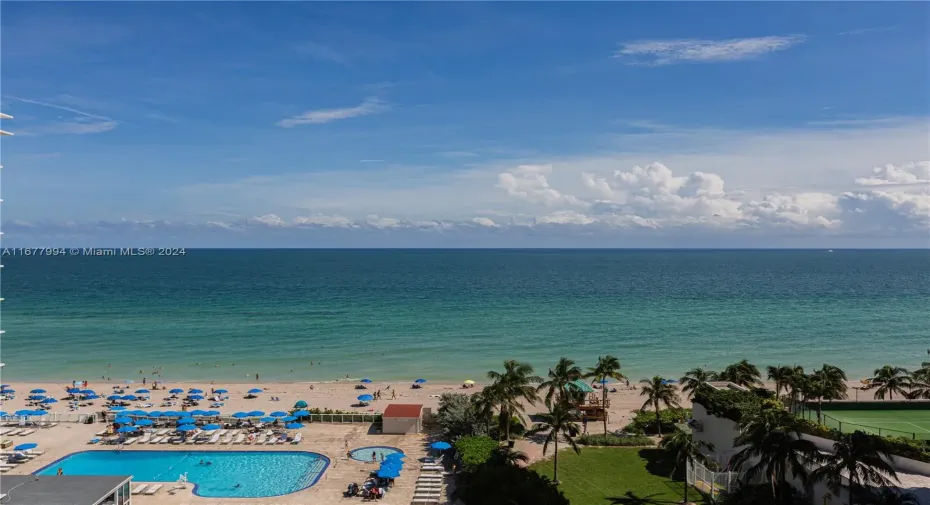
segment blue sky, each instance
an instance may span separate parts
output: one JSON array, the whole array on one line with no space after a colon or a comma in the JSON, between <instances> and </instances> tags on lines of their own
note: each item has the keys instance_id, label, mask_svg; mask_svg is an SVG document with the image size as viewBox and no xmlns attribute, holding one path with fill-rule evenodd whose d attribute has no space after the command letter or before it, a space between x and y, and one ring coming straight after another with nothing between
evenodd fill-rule
<instances>
[{"instance_id":1,"label":"blue sky","mask_svg":"<svg viewBox=\"0 0 930 505\"><path fill-rule=\"evenodd\" d=\"M16 118L2 125L17 136L3 138L5 243L40 246L46 242L263 246L549 246L700 246L707 237L733 245L926 246L930 216L928 118L930 114L930 7L927 3L792 2L770 3L478 3L5 2L2 13L2 109Z\"/></svg>"}]
</instances>

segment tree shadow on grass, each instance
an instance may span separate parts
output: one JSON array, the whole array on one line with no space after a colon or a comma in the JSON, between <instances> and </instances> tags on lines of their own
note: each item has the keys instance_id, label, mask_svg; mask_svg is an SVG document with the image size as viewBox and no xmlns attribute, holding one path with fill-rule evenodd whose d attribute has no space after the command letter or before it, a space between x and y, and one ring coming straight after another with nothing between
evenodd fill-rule
<instances>
[{"instance_id":1,"label":"tree shadow on grass","mask_svg":"<svg viewBox=\"0 0 930 505\"><path fill-rule=\"evenodd\" d=\"M648 472L654 475L666 478L673 474L674 464L667 456L665 452L660 449L649 448L638 451L638 455L646 461L645 467Z\"/></svg>"},{"instance_id":2,"label":"tree shadow on grass","mask_svg":"<svg viewBox=\"0 0 930 505\"><path fill-rule=\"evenodd\" d=\"M627 491L624 496L618 497L607 497L611 505L660 505L677 504L679 501L657 498L660 494L655 494L644 496L639 496L635 493L631 491Z\"/></svg>"}]
</instances>

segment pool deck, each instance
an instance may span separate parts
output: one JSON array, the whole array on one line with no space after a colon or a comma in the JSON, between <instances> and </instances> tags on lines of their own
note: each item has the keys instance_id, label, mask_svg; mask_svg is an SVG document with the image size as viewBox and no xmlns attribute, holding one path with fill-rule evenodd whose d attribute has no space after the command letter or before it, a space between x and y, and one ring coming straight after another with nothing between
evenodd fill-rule
<instances>
[{"instance_id":1,"label":"pool deck","mask_svg":"<svg viewBox=\"0 0 930 505\"><path fill-rule=\"evenodd\" d=\"M133 496L133 503L139 505L217 505L221 504L308 505L361 502L361 498L345 498L341 495L350 482L363 482L370 471L377 468L378 464L364 463L347 459L344 446L347 439L351 449L367 446L388 446L400 448L407 454L407 468L395 482L395 486L380 503L388 505L410 504L419 470L419 459L427 454L426 435L386 435L369 433L370 424L342 424L312 423L299 430L304 438L300 444L250 446L246 445L131 445L124 450L185 451L290 451L301 450L322 454L330 458L330 465L315 485L305 490L282 496L263 498L206 498L193 495L191 483L184 491L167 492L175 483L168 483L154 496ZM19 466L3 475L21 475L30 474L71 453L90 450L113 450L112 446L87 445L94 434L104 428L103 424L86 424L63 423L56 427L40 430L28 437L5 437L16 444L30 442L39 443L38 449L46 451L43 455Z\"/></svg>"}]
</instances>

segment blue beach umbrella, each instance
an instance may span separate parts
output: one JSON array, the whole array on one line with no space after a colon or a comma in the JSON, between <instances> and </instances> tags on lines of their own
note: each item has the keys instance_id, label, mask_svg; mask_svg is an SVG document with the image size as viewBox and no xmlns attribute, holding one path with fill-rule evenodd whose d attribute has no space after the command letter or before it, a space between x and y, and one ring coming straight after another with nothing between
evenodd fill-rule
<instances>
[{"instance_id":1,"label":"blue beach umbrella","mask_svg":"<svg viewBox=\"0 0 930 505\"><path fill-rule=\"evenodd\" d=\"M137 394L148 394L151 392L147 389L138 389L134 392Z\"/></svg>"},{"instance_id":2,"label":"blue beach umbrella","mask_svg":"<svg viewBox=\"0 0 930 505\"><path fill-rule=\"evenodd\" d=\"M133 422L132 418L126 417L116 417L113 422L119 424L129 424Z\"/></svg>"},{"instance_id":3,"label":"blue beach umbrella","mask_svg":"<svg viewBox=\"0 0 930 505\"><path fill-rule=\"evenodd\" d=\"M46 398L40 401L41 404L47 404L56 403L59 401L54 398L48 397L50 398Z\"/></svg>"},{"instance_id":4,"label":"blue beach umbrella","mask_svg":"<svg viewBox=\"0 0 930 505\"><path fill-rule=\"evenodd\" d=\"M4 411L0 411L0 417L8 417L10 414Z\"/></svg>"},{"instance_id":5,"label":"blue beach umbrella","mask_svg":"<svg viewBox=\"0 0 930 505\"><path fill-rule=\"evenodd\" d=\"M222 429L222 425L218 424L210 424L203 426L202 430L211 431Z\"/></svg>"},{"instance_id":6,"label":"blue beach umbrella","mask_svg":"<svg viewBox=\"0 0 930 505\"><path fill-rule=\"evenodd\" d=\"M137 400L137 397L134 395L125 395L121 397L122 400L129 401L133 401Z\"/></svg>"},{"instance_id":7,"label":"blue beach umbrella","mask_svg":"<svg viewBox=\"0 0 930 505\"><path fill-rule=\"evenodd\" d=\"M85 395L85 399L97 399L101 398L101 397L95 394Z\"/></svg>"},{"instance_id":8,"label":"blue beach umbrella","mask_svg":"<svg viewBox=\"0 0 930 505\"><path fill-rule=\"evenodd\" d=\"M204 391L200 389L193 388L188 391L188 392L194 394L200 394L204 392Z\"/></svg>"},{"instance_id":9,"label":"blue beach umbrella","mask_svg":"<svg viewBox=\"0 0 930 505\"><path fill-rule=\"evenodd\" d=\"M385 460L400 460L406 458L406 455L402 453L392 453L385 456Z\"/></svg>"},{"instance_id":10,"label":"blue beach umbrella","mask_svg":"<svg viewBox=\"0 0 930 505\"><path fill-rule=\"evenodd\" d=\"M269 423L273 422L277 420L277 418L272 417L268 416L270 417L262 417L258 420L261 421L263 423Z\"/></svg>"},{"instance_id":11,"label":"blue beach umbrella","mask_svg":"<svg viewBox=\"0 0 930 505\"><path fill-rule=\"evenodd\" d=\"M296 416L292 416L291 414L291 416L287 416L279 418L281 422L293 422L297 420L298 419Z\"/></svg>"},{"instance_id":12,"label":"blue beach umbrella","mask_svg":"<svg viewBox=\"0 0 930 505\"><path fill-rule=\"evenodd\" d=\"M205 411L204 415L207 416L214 417L212 416L217 416L221 415L221 412L216 410L207 410L209 411Z\"/></svg>"},{"instance_id":13,"label":"blue beach umbrella","mask_svg":"<svg viewBox=\"0 0 930 505\"><path fill-rule=\"evenodd\" d=\"M122 406L112 406L108 408L111 411L115 411L117 412L127 410L127 408Z\"/></svg>"},{"instance_id":14,"label":"blue beach umbrella","mask_svg":"<svg viewBox=\"0 0 930 505\"><path fill-rule=\"evenodd\" d=\"M307 402L302 400L298 400L294 405L293 409L294 408L307 408L308 406Z\"/></svg>"},{"instance_id":15,"label":"blue beach umbrella","mask_svg":"<svg viewBox=\"0 0 930 505\"><path fill-rule=\"evenodd\" d=\"M248 391L249 394L256 394L261 393L264 391L261 389L257 388L253 388Z\"/></svg>"},{"instance_id":16,"label":"blue beach umbrella","mask_svg":"<svg viewBox=\"0 0 930 505\"><path fill-rule=\"evenodd\" d=\"M237 412L231 415L234 418L241 419L250 417L248 412Z\"/></svg>"},{"instance_id":17,"label":"blue beach umbrella","mask_svg":"<svg viewBox=\"0 0 930 505\"><path fill-rule=\"evenodd\" d=\"M387 468L395 468L399 470L403 468L404 462L398 459L386 459L381 463L380 468L384 469Z\"/></svg>"},{"instance_id":18,"label":"blue beach umbrella","mask_svg":"<svg viewBox=\"0 0 930 505\"><path fill-rule=\"evenodd\" d=\"M279 411L275 411L268 415L272 417L283 417L288 416L288 413L287 412Z\"/></svg>"},{"instance_id":19,"label":"blue beach umbrella","mask_svg":"<svg viewBox=\"0 0 930 505\"><path fill-rule=\"evenodd\" d=\"M42 389L34 389L30 391L30 393L37 394L38 394L46 393L46 390Z\"/></svg>"},{"instance_id":20,"label":"blue beach umbrella","mask_svg":"<svg viewBox=\"0 0 930 505\"><path fill-rule=\"evenodd\" d=\"M10 387L10 384L0 384L0 389L4 389Z\"/></svg>"},{"instance_id":21,"label":"blue beach umbrella","mask_svg":"<svg viewBox=\"0 0 930 505\"><path fill-rule=\"evenodd\" d=\"M310 416L310 415L309 411L303 410L299 410L293 413L293 415L297 417L306 417Z\"/></svg>"},{"instance_id":22,"label":"blue beach umbrella","mask_svg":"<svg viewBox=\"0 0 930 505\"><path fill-rule=\"evenodd\" d=\"M164 412L164 417L173 417L178 418L189 417L187 413L186 412L174 411L168 411Z\"/></svg>"},{"instance_id":23,"label":"blue beach umbrella","mask_svg":"<svg viewBox=\"0 0 930 505\"><path fill-rule=\"evenodd\" d=\"M192 400L202 400L205 398L204 396L195 394L196 395L189 395L188 398Z\"/></svg>"},{"instance_id":24,"label":"blue beach umbrella","mask_svg":"<svg viewBox=\"0 0 930 505\"><path fill-rule=\"evenodd\" d=\"M130 411L124 411L123 414L126 415L140 417L146 416L150 415L145 411L141 410L132 410Z\"/></svg>"},{"instance_id":25,"label":"blue beach umbrella","mask_svg":"<svg viewBox=\"0 0 930 505\"><path fill-rule=\"evenodd\" d=\"M256 410L248 412L249 417L263 417L265 414L265 412Z\"/></svg>"},{"instance_id":26,"label":"blue beach umbrella","mask_svg":"<svg viewBox=\"0 0 930 505\"><path fill-rule=\"evenodd\" d=\"M220 394L224 394L228 393L228 390L224 389L215 389L214 392Z\"/></svg>"},{"instance_id":27,"label":"blue beach umbrella","mask_svg":"<svg viewBox=\"0 0 930 505\"><path fill-rule=\"evenodd\" d=\"M94 395L98 394L93 390L89 389L81 389L83 390L79 390L78 392L83 395Z\"/></svg>"},{"instance_id":28,"label":"blue beach umbrella","mask_svg":"<svg viewBox=\"0 0 930 505\"><path fill-rule=\"evenodd\" d=\"M188 413L192 416L204 416L206 415L206 411L197 409L199 410L190 411L192 412Z\"/></svg>"},{"instance_id":29,"label":"blue beach umbrella","mask_svg":"<svg viewBox=\"0 0 930 505\"><path fill-rule=\"evenodd\" d=\"M121 426L117 431L117 433L127 433L137 431L135 430L139 429L134 426Z\"/></svg>"},{"instance_id":30,"label":"blue beach umbrella","mask_svg":"<svg viewBox=\"0 0 930 505\"><path fill-rule=\"evenodd\" d=\"M197 429L195 425L189 424L185 424L177 427L176 431L186 432L184 431L192 431Z\"/></svg>"},{"instance_id":31,"label":"blue beach umbrella","mask_svg":"<svg viewBox=\"0 0 930 505\"><path fill-rule=\"evenodd\" d=\"M142 419L135 422L135 425L140 426L150 426L154 424L154 421L153 421L149 419Z\"/></svg>"},{"instance_id":32,"label":"blue beach umbrella","mask_svg":"<svg viewBox=\"0 0 930 505\"><path fill-rule=\"evenodd\" d=\"M174 394L179 394L184 392L184 390L183 389L175 388L170 390L169 389L169 393Z\"/></svg>"},{"instance_id":33,"label":"blue beach umbrella","mask_svg":"<svg viewBox=\"0 0 930 505\"><path fill-rule=\"evenodd\" d=\"M81 393L81 389L79 388L73 387L71 388L67 388L66 391L67 393L72 394L76 394Z\"/></svg>"},{"instance_id":34,"label":"blue beach umbrella","mask_svg":"<svg viewBox=\"0 0 930 505\"><path fill-rule=\"evenodd\" d=\"M443 441L439 441L431 444L430 443L430 448L437 450L446 450L451 448L451 445L448 443Z\"/></svg>"},{"instance_id":35,"label":"blue beach umbrella","mask_svg":"<svg viewBox=\"0 0 930 505\"><path fill-rule=\"evenodd\" d=\"M372 383L372 380L368 378L364 378L359 382L364 383Z\"/></svg>"},{"instance_id":36,"label":"blue beach umbrella","mask_svg":"<svg viewBox=\"0 0 930 505\"><path fill-rule=\"evenodd\" d=\"M289 423L285 425L286 430L287 429L299 429L304 427L304 425L300 423L295 422L293 423Z\"/></svg>"},{"instance_id":37,"label":"blue beach umbrella","mask_svg":"<svg viewBox=\"0 0 930 505\"><path fill-rule=\"evenodd\" d=\"M39 416L39 417L48 415L49 413L43 410L33 410L30 415L33 416Z\"/></svg>"},{"instance_id":38,"label":"blue beach umbrella","mask_svg":"<svg viewBox=\"0 0 930 505\"><path fill-rule=\"evenodd\" d=\"M45 398L45 395L38 394L40 395L30 395L28 398L28 400L34 401L41 400Z\"/></svg>"},{"instance_id":39,"label":"blue beach umbrella","mask_svg":"<svg viewBox=\"0 0 930 505\"><path fill-rule=\"evenodd\" d=\"M191 418L181 418L176 421L176 425L194 424L196 423L195 419Z\"/></svg>"},{"instance_id":40,"label":"blue beach umbrella","mask_svg":"<svg viewBox=\"0 0 930 505\"><path fill-rule=\"evenodd\" d=\"M160 417L164 417L164 413L160 411L152 411L147 414L148 417L156 418Z\"/></svg>"},{"instance_id":41,"label":"blue beach umbrella","mask_svg":"<svg viewBox=\"0 0 930 505\"><path fill-rule=\"evenodd\" d=\"M23 444L18 445L12 450L17 451L23 451L33 449L39 446L38 445L37 443L25 443Z\"/></svg>"},{"instance_id":42,"label":"blue beach umbrella","mask_svg":"<svg viewBox=\"0 0 930 505\"><path fill-rule=\"evenodd\" d=\"M371 401L375 398L372 395L368 394L362 394L364 395L359 395L357 398L358 401L365 402Z\"/></svg>"},{"instance_id":43,"label":"blue beach umbrella","mask_svg":"<svg viewBox=\"0 0 930 505\"><path fill-rule=\"evenodd\" d=\"M395 468L384 468L386 469L381 469L377 471L377 476L381 478L397 478L400 474L400 470Z\"/></svg>"},{"instance_id":44,"label":"blue beach umbrella","mask_svg":"<svg viewBox=\"0 0 930 505\"><path fill-rule=\"evenodd\" d=\"M0 389L0 392L5 393L15 393L15 390L11 389L5 387L5 388Z\"/></svg>"}]
</instances>

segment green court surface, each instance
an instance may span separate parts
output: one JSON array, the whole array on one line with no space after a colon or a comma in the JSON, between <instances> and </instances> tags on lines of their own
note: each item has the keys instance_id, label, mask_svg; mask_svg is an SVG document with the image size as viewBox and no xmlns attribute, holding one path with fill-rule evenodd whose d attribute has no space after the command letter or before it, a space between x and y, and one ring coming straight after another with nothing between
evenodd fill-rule
<instances>
[{"instance_id":1,"label":"green court surface","mask_svg":"<svg viewBox=\"0 0 930 505\"><path fill-rule=\"evenodd\" d=\"M857 430L873 434L885 436L896 436L914 439L930 440L930 410L823 410L823 424L848 434Z\"/></svg>"}]
</instances>

